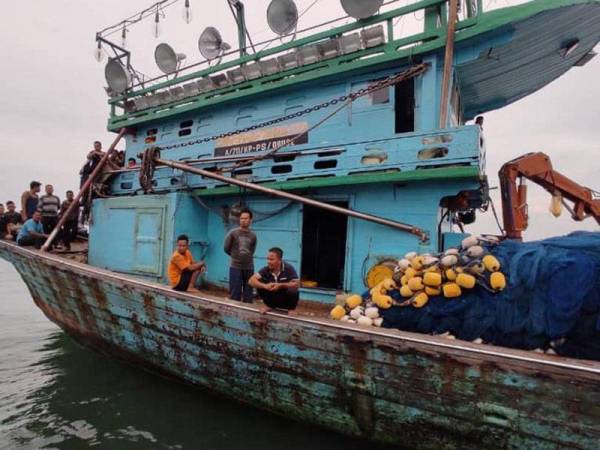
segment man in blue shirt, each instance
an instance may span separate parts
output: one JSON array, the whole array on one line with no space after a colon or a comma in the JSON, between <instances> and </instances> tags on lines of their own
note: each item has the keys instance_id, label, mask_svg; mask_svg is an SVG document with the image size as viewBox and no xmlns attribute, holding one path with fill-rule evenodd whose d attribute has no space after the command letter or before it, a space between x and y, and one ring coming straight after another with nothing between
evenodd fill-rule
<instances>
[{"instance_id":1,"label":"man in blue shirt","mask_svg":"<svg viewBox=\"0 0 600 450\"><path fill-rule=\"evenodd\" d=\"M48 236L44 233L43 226L41 222L41 210L36 210L33 214L32 218L27 220L23 225L17 237L17 244L20 246L34 246L38 249L40 249Z\"/></svg>"},{"instance_id":2,"label":"man in blue shirt","mask_svg":"<svg viewBox=\"0 0 600 450\"><path fill-rule=\"evenodd\" d=\"M282 259L283 252L279 247L274 247L268 250L267 259L267 265L251 277L249 281L250 286L256 288L259 296L263 301L264 305L261 309L261 313L263 314L272 309L284 309L289 311L295 309L299 300L299 278L293 266Z\"/></svg>"}]
</instances>

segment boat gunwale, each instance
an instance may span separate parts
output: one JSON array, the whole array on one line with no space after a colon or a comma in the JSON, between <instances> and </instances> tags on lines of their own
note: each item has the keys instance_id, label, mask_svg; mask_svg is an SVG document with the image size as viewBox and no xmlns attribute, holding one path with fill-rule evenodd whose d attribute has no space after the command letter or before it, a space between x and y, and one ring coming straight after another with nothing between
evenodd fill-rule
<instances>
[{"instance_id":1,"label":"boat gunwale","mask_svg":"<svg viewBox=\"0 0 600 450\"><path fill-rule=\"evenodd\" d=\"M557 355L533 354L529 351L485 344L485 348L480 348L483 344L475 344L460 340L450 341L446 338L394 329L361 327L327 319L318 319L299 316L290 316L275 312L266 312L270 319L293 323L298 323L348 332L361 336L375 337L386 340L432 347L434 351L440 351L454 358L477 357L483 362L494 363L506 370L506 362L514 364L521 363L533 363L541 367L530 366L519 369L530 371L541 371L545 368L557 369L556 375L573 375L573 370L591 380L600 381L600 363L592 360L578 360ZM0 248L27 258L44 260L54 266L60 265L63 270L66 266L77 272L107 281L114 280L136 288L150 289L168 297L190 303L199 301L253 313L259 315L260 313L257 309L238 302L225 300L208 294L194 295L172 290L168 286L81 263L52 254L21 247L12 242L0 240ZM505 362L482 357L502 358ZM463 352L457 355L451 351Z\"/></svg>"}]
</instances>

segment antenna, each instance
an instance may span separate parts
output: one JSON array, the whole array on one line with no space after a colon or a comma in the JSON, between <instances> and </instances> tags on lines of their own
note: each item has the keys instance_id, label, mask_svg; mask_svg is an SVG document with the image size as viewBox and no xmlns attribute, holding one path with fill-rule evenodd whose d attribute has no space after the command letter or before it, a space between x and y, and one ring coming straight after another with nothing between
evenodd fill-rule
<instances>
[{"instance_id":1,"label":"antenna","mask_svg":"<svg viewBox=\"0 0 600 450\"><path fill-rule=\"evenodd\" d=\"M377 13L385 0L341 0L342 7L347 14L353 17L358 20L367 18Z\"/></svg>"},{"instance_id":2,"label":"antenna","mask_svg":"<svg viewBox=\"0 0 600 450\"><path fill-rule=\"evenodd\" d=\"M181 61L185 59L187 55L180 53L176 53L173 48L169 45L165 43L160 43L156 48L154 53L155 61L158 67L163 73L168 74L176 72L179 68Z\"/></svg>"},{"instance_id":3,"label":"antenna","mask_svg":"<svg viewBox=\"0 0 600 450\"><path fill-rule=\"evenodd\" d=\"M208 26L202 33L198 42L199 51L207 60L211 60L221 56L223 52L228 50L232 47L223 41L219 32L216 28Z\"/></svg>"},{"instance_id":4,"label":"antenna","mask_svg":"<svg viewBox=\"0 0 600 450\"><path fill-rule=\"evenodd\" d=\"M131 84L131 74L118 59L113 58L108 61L105 67L105 78L111 90L117 94L121 94L129 88Z\"/></svg>"},{"instance_id":5,"label":"antenna","mask_svg":"<svg viewBox=\"0 0 600 450\"><path fill-rule=\"evenodd\" d=\"M281 36L289 34L296 28L298 20L298 11L296 5L293 0L272 0L267 9L267 21L270 28L273 32Z\"/></svg>"}]
</instances>

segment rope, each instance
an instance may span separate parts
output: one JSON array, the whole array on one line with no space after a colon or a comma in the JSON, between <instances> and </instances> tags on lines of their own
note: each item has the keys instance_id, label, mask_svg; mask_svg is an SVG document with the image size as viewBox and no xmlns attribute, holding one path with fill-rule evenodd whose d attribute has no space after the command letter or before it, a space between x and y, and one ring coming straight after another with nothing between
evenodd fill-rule
<instances>
[{"instance_id":1,"label":"rope","mask_svg":"<svg viewBox=\"0 0 600 450\"><path fill-rule=\"evenodd\" d=\"M380 81L371 86L349 94L341 106L337 108L303 132L286 141L284 145L273 149L265 153L234 164L233 166L223 171L230 171L241 167L250 165L256 161L263 160L270 157L279 151L292 145L303 136L314 130L339 112L347 107L354 101L363 96L368 95L374 92L398 83L415 77L426 71L428 67L427 64L422 63L414 66L404 71Z\"/></svg>"},{"instance_id":2,"label":"rope","mask_svg":"<svg viewBox=\"0 0 600 450\"><path fill-rule=\"evenodd\" d=\"M139 182L145 193L150 193L154 192L153 185L153 177L155 169L156 164L155 160L160 157L160 149L157 147L150 147L145 150L142 154L137 156L141 156L141 167L139 173Z\"/></svg>"}]
</instances>

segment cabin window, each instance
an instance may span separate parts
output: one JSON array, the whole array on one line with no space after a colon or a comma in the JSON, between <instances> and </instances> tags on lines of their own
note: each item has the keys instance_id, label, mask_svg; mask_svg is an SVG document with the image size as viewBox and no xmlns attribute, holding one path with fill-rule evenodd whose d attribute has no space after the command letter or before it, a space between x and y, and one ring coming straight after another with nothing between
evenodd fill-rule
<instances>
[{"instance_id":1,"label":"cabin window","mask_svg":"<svg viewBox=\"0 0 600 450\"><path fill-rule=\"evenodd\" d=\"M371 102L372 105L384 104L389 103L390 98L389 93L389 87L384 87L386 88L379 89L373 92L369 95ZM370 83L369 88L370 86L375 83Z\"/></svg>"},{"instance_id":2,"label":"cabin window","mask_svg":"<svg viewBox=\"0 0 600 450\"><path fill-rule=\"evenodd\" d=\"M183 129L178 132L178 134L180 137L185 136L187 136L191 134L192 132L193 131L189 128L185 129Z\"/></svg>"},{"instance_id":3,"label":"cabin window","mask_svg":"<svg viewBox=\"0 0 600 450\"><path fill-rule=\"evenodd\" d=\"M180 128L188 128L192 126L193 124L193 120L187 120L180 123Z\"/></svg>"},{"instance_id":4,"label":"cabin window","mask_svg":"<svg viewBox=\"0 0 600 450\"><path fill-rule=\"evenodd\" d=\"M396 84L394 89L395 103L395 133L402 133L413 132L415 129L415 123L414 110L415 106L414 91L414 79L409 79Z\"/></svg>"},{"instance_id":5,"label":"cabin window","mask_svg":"<svg viewBox=\"0 0 600 450\"><path fill-rule=\"evenodd\" d=\"M344 272L346 252L347 216L340 214L305 205L303 209L302 254L301 272L303 280L315 281L318 288L342 289L344 282ZM348 202L328 202L331 204L348 209Z\"/></svg>"}]
</instances>

